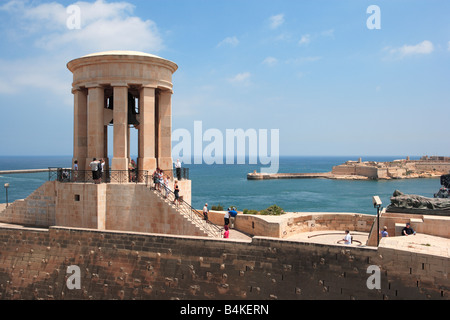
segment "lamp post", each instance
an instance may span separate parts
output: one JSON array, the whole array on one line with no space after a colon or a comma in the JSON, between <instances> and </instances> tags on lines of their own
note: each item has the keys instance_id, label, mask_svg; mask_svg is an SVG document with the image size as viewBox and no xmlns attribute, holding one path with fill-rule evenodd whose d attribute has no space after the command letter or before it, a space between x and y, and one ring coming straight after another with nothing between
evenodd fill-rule
<instances>
[{"instance_id":1,"label":"lamp post","mask_svg":"<svg viewBox=\"0 0 450 320\"><path fill-rule=\"evenodd\" d=\"M374 208L377 208L377 247L379 243L379 235L380 231L379 224L379 220L381 208L382 203L380 198L378 197L380 196L373 196L373 202Z\"/></svg>"},{"instance_id":2,"label":"lamp post","mask_svg":"<svg viewBox=\"0 0 450 320\"><path fill-rule=\"evenodd\" d=\"M9 183L5 183L4 185L6 192L6 207L8 207L8 193Z\"/></svg>"}]
</instances>

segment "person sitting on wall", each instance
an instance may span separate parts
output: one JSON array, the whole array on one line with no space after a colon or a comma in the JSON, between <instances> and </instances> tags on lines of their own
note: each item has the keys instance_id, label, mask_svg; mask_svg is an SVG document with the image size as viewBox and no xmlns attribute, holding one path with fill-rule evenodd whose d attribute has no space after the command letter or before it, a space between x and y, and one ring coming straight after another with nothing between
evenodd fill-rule
<instances>
[{"instance_id":1,"label":"person sitting on wall","mask_svg":"<svg viewBox=\"0 0 450 320\"><path fill-rule=\"evenodd\" d=\"M416 232L411 228L410 223L406 223L406 225L402 230L402 235L406 236L411 235L416 235Z\"/></svg>"}]
</instances>

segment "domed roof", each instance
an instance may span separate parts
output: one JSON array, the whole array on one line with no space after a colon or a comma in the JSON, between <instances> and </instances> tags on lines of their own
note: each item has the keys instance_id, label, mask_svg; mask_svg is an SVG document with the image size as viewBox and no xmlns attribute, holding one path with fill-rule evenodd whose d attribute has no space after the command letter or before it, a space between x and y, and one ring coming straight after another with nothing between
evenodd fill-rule
<instances>
[{"instance_id":1,"label":"domed roof","mask_svg":"<svg viewBox=\"0 0 450 320\"><path fill-rule=\"evenodd\" d=\"M80 58L75 59L67 63L68 69L73 72L74 68L76 68L84 63L83 61L88 61L92 58L98 58L110 56L110 57L117 56L127 56L131 59L133 58L131 57L151 58L154 62L155 60L160 62L172 69L172 72L174 72L179 68L175 63L171 61L155 55L137 51L117 50L111 50L113 51L108 51L93 53L84 56Z\"/></svg>"},{"instance_id":2,"label":"domed roof","mask_svg":"<svg viewBox=\"0 0 450 320\"><path fill-rule=\"evenodd\" d=\"M112 51L107 51L94 53L83 56L82 58L87 57L99 56L110 55L127 55L140 56L157 58L164 59L160 57L155 55L142 52L134 51L118 50L114 50Z\"/></svg>"}]
</instances>

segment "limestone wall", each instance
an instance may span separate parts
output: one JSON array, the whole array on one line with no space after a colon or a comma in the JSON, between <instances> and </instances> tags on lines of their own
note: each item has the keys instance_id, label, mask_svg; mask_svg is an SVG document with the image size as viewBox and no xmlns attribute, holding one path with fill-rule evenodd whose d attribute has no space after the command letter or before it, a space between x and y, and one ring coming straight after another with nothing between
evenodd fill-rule
<instances>
[{"instance_id":1,"label":"limestone wall","mask_svg":"<svg viewBox=\"0 0 450 320\"><path fill-rule=\"evenodd\" d=\"M62 183L51 181L45 183L28 197L24 200L16 201L5 210L0 213L0 222L39 227L59 226L70 227L89 228L101 230L118 230L140 232L151 232L200 236L206 236L205 232L193 224L169 204L162 200L143 184L116 184ZM182 180L180 184L180 194L190 203L190 180Z\"/></svg>"},{"instance_id":2,"label":"limestone wall","mask_svg":"<svg viewBox=\"0 0 450 320\"><path fill-rule=\"evenodd\" d=\"M303 232L307 232L325 230L346 230L364 232L370 232L375 218L374 215L350 213L289 213L279 216L245 215L240 212L236 218L235 224L237 229L251 235L281 238L286 238ZM224 212L214 211L210 211L209 218L212 222L218 225L224 225Z\"/></svg>"},{"instance_id":3,"label":"limestone wall","mask_svg":"<svg viewBox=\"0 0 450 320\"><path fill-rule=\"evenodd\" d=\"M24 200L18 200L12 203L4 210L0 212L0 222L20 224L34 226L42 226L46 227L55 224L56 207L56 203L55 199L56 195L56 191L55 182L48 182L37 189Z\"/></svg>"},{"instance_id":4,"label":"limestone wall","mask_svg":"<svg viewBox=\"0 0 450 320\"><path fill-rule=\"evenodd\" d=\"M226 239L214 239L125 232L102 231L51 227L48 231L24 228L18 229L0 227L0 299L153 299L189 299L258 300L277 299L281 300L312 299L449 299L449 285L446 275L449 271L448 258L386 248L366 248L296 242L255 236L251 242ZM81 289L68 289L66 282L68 276L66 268L71 265L79 266ZM366 282L371 274L367 272L369 266L380 267L380 289L369 289Z\"/></svg>"}]
</instances>

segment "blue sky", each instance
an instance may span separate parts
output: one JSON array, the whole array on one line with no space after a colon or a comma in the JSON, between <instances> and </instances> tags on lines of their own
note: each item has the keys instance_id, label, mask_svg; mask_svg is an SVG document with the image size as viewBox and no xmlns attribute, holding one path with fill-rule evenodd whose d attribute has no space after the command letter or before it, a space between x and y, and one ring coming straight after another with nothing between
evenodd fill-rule
<instances>
[{"instance_id":1,"label":"blue sky","mask_svg":"<svg viewBox=\"0 0 450 320\"><path fill-rule=\"evenodd\" d=\"M65 1L43 1L1 0L0 9L0 155L71 155L73 140L73 98L71 92L72 73L65 67L68 61L90 53L108 50L136 50L154 54L175 62L179 67L173 78L173 129L186 129L193 132L194 121L202 121L203 129L214 128L223 132L227 129L279 129L279 150L281 155L394 155L399 156L450 155L450 142L448 138L450 95L450 2L445 0L399 1L330 0L312 1L211 0ZM73 3L81 8L81 29L67 29L67 7ZM366 12L369 5L378 5L381 29L368 29L366 22L373 15Z\"/></svg>"}]
</instances>

